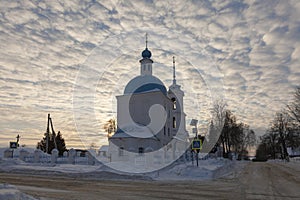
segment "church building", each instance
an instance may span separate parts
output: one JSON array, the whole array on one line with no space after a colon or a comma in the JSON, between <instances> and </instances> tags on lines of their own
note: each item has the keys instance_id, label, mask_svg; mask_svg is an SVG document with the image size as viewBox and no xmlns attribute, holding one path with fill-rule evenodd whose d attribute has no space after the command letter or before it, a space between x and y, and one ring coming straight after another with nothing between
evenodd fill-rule
<instances>
[{"instance_id":1,"label":"church building","mask_svg":"<svg viewBox=\"0 0 300 200\"><path fill-rule=\"evenodd\" d=\"M176 146L177 142L183 143L184 149L188 142L188 133L186 130L185 116L183 102L184 93L176 82L175 69L175 59L173 56L173 81L168 90L162 81L152 74L155 67L151 58L152 54L148 48L146 39L146 47L142 54L142 58L140 61L140 75L129 81L124 90L124 93L116 97L117 99L117 129L113 136L109 137L109 153L111 157L111 161L124 160L129 153L133 153L140 156L150 152L156 152L162 149L167 149L172 148L175 156Z\"/></svg>"}]
</instances>

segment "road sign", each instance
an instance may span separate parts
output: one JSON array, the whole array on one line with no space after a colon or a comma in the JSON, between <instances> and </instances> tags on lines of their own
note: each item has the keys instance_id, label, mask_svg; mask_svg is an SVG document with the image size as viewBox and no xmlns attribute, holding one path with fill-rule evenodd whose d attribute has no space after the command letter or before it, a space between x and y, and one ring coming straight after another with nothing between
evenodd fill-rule
<instances>
[{"instance_id":1,"label":"road sign","mask_svg":"<svg viewBox=\"0 0 300 200\"><path fill-rule=\"evenodd\" d=\"M202 141L199 139L194 139L192 142L192 150L197 152L196 154L197 168L198 166L198 154L202 148Z\"/></svg>"},{"instance_id":2,"label":"road sign","mask_svg":"<svg viewBox=\"0 0 300 200\"><path fill-rule=\"evenodd\" d=\"M17 142L10 142L10 148L15 149L16 149L18 145Z\"/></svg>"},{"instance_id":3,"label":"road sign","mask_svg":"<svg viewBox=\"0 0 300 200\"><path fill-rule=\"evenodd\" d=\"M191 126L197 126L198 120L194 119L192 119L190 123Z\"/></svg>"},{"instance_id":4,"label":"road sign","mask_svg":"<svg viewBox=\"0 0 300 200\"><path fill-rule=\"evenodd\" d=\"M192 150L201 150L202 148L202 143L200 139L194 139L192 142Z\"/></svg>"}]
</instances>

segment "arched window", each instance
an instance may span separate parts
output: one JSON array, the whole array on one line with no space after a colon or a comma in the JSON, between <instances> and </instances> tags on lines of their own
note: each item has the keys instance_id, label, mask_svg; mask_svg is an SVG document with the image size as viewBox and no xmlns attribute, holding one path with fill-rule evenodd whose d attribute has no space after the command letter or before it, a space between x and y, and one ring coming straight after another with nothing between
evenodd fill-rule
<instances>
[{"instance_id":1,"label":"arched window","mask_svg":"<svg viewBox=\"0 0 300 200\"><path fill-rule=\"evenodd\" d=\"M173 110L176 110L176 98L173 98L171 99L173 103Z\"/></svg>"},{"instance_id":2,"label":"arched window","mask_svg":"<svg viewBox=\"0 0 300 200\"><path fill-rule=\"evenodd\" d=\"M173 128L176 128L176 120L174 116L173 119Z\"/></svg>"},{"instance_id":3,"label":"arched window","mask_svg":"<svg viewBox=\"0 0 300 200\"><path fill-rule=\"evenodd\" d=\"M138 151L139 155L143 155L144 153L144 148L143 147L139 147Z\"/></svg>"},{"instance_id":4,"label":"arched window","mask_svg":"<svg viewBox=\"0 0 300 200\"><path fill-rule=\"evenodd\" d=\"M119 156L124 156L124 147L120 147L119 150Z\"/></svg>"}]
</instances>

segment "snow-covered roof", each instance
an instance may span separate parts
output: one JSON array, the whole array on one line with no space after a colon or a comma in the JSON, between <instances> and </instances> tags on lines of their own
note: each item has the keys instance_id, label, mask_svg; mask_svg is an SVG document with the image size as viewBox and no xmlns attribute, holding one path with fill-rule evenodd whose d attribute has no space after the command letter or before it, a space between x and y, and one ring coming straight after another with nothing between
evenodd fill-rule
<instances>
[{"instance_id":1,"label":"snow-covered roof","mask_svg":"<svg viewBox=\"0 0 300 200\"><path fill-rule=\"evenodd\" d=\"M109 147L108 145L104 145L100 147L99 151L103 152L107 152Z\"/></svg>"},{"instance_id":2,"label":"snow-covered roof","mask_svg":"<svg viewBox=\"0 0 300 200\"><path fill-rule=\"evenodd\" d=\"M141 125L135 124L128 124L126 125L125 125L120 128L118 128L116 132L111 138L146 138L157 139L153 133L153 132L149 127Z\"/></svg>"}]
</instances>

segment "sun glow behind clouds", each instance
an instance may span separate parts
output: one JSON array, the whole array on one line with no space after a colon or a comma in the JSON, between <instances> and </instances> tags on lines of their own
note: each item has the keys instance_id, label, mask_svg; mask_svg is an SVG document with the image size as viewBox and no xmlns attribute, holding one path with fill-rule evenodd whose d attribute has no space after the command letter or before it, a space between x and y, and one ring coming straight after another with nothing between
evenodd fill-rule
<instances>
[{"instance_id":1,"label":"sun glow behind clouds","mask_svg":"<svg viewBox=\"0 0 300 200\"><path fill-rule=\"evenodd\" d=\"M22 136L21 143L34 146L41 138L46 128L47 113L51 113L56 131L60 130L67 141L68 146L82 146L77 134L73 117L73 90L78 71L95 47L106 48L109 53L121 43L116 43L103 46L104 42L115 35L123 34L129 44L122 46L121 51L128 52L128 46L135 51L125 53L121 60L119 56L111 54L106 56L115 56L114 68L135 73L122 74L120 81L125 86L127 81L139 73L139 53L143 50L145 30L149 31L150 47L155 61L154 72L168 87L170 83L169 71L160 71L171 64L170 56L173 49L180 49L186 55L178 55L178 82L185 91L189 85L186 80L198 81L191 78L193 71L188 70L189 62L196 66L203 75L204 81L222 79L226 101L237 117L255 129L261 132L273 117L273 113L286 105L289 101L295 86L299 84L300 70L299 64L300 40L300 2L295 0L279 1L268 0L262 1L233 1L229 0L215 1L131 1L70 1L66 2L52 1L1 1L0 36L0 146L7 146L9 140L13 140L19 132ZM112 71L97 86L113 84L116 80L112 78L117 73ZM210 60L214 61L220 72L219 74L211 73ZM103 93L96 93L96 110L100 112L103 107L97 103ZM114 87L114 93L124 92L121 83L119 88ZM108 120L96 112L99 123ZM204 50L212 58L208 60L200 53ZM95 130L94 134L104 135L103 130ZM106 103L109 107L114 100L110 97ZM94 141L99 144L105 142L105 138ZM208 86L216 89L211 81ZM201 58L201 63L194 63ZM97 71L96 62L93 69ZM200 100L200 107L204 106Z\"/></svg>"}]
</instances>

